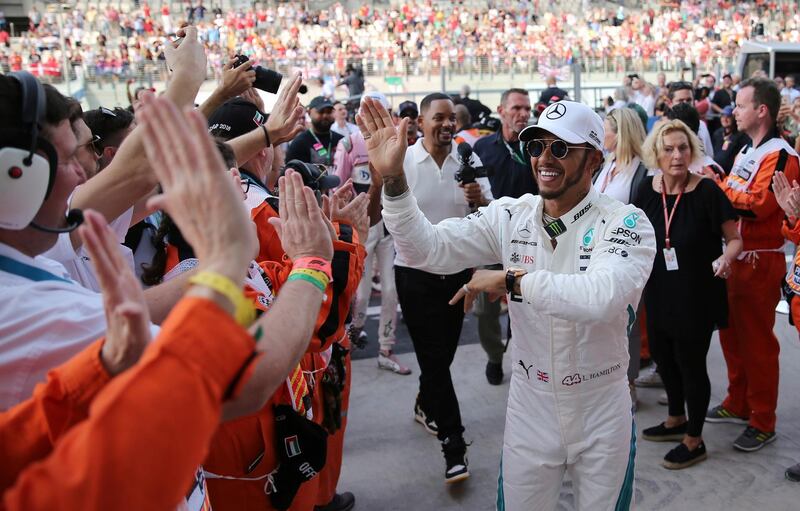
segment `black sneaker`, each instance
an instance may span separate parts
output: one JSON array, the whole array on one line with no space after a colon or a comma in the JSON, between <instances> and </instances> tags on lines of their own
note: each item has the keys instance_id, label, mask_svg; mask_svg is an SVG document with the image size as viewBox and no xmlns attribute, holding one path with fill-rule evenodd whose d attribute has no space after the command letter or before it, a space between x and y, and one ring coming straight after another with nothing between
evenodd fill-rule
<instances>
[{"instance_id":1,"label":"black sneaker","mask_svg":"<svg viewBox=\"0 0 800 511\"><path fill-rule=\"evenodd\" d=\"M466 451L467 445L461 435L455 436L455 435L445 439L442 443L442 448L444 455L446 464L445 481L447 484L458 482L467 479L470 475L468 469L468 461L466 455Z\"/></svg>"},{"instance_id":2,"label":"black sneaker","mask_svg":"<svg viewBox=\"0 0 800 511\"><path fill-rule=\"evenodd\" d=\"M691 451L688 448L685 444L681 443L679 445L667 453L662 462L663 467L674 470L686 468L707 459L706 449L704 443L700 443L698 447Z\"/></svg>"},{"instance_id":3,"label":"black sneaker","mask_svg":"<svg viewBox=\"0 0 800 511\"><path fill-rule=\"evenodd\" d=\"M485 372L486 377L489 384L494 385L500 385L503 380L504 374L502 366L502 363L487 362Z\"/></svg>"},{"instance_id":4,"label":"black sneaker","mask_svg":"<svg viewBox=\"0 0 800 511\"><path fill-rule=\"evenodd\" d=\"M687 423L685 422L682 424L668 429L663 422L656 426L645 429L642 432L642 438L651 441L679 441L683 439L687 431Z\"/></svg>"},{"instance_id":5,"label":"black sneaker","mask_svg":"<svg viewBox=\"0 0 800 511\"><path fill-rule=\"evenodd\" d=\"M349 511L353 509L355 502L354 495L350 492L345 492L341 494L336 493L332 501L324 506L315 506L314 511Z\"/></svg>"},{"instance_id":6,"label":"black sneaker","mask_svg":"<svg viewBox=\"0 0 800 511\"><path fill-rule=\"evenodd\" d=\"M776 436L775 432L763 432L751 426L747 426L745 430L734 442L733 447L742 451L750 452L758 450L775 440Z\"/></svg>"},{"instance_id":7,"label":"black sneaker","mask_svg":"<svg viewBox=\"0 0 800 511\"><path fill-rule=\"evenodd\" d=\"M741 417L736 415L725 409L721 404L708 411L704 421L711 423L728 423L745 425L749 422L749 417Z\"/></svg>"},{"instance_id":8,"label":"black sneaker","mask_svg":"<svg viewBox=\"0 0 800 511\"><path fill-rule=\"evenodd\" d=\"M414 419L424 427L427 432L433 435L438 435L438 427L434 420L428 418L426 414L422 409L418 401L417 401L414 408Z\"/></svg>"},{"instance_id":9,"label":"black sneaker","mask_svg":"<svg viewBox=\"0 0 800 511\"><path fill-rule=\"evenodd\" d=\"M786 479L793 482L800 482L800 462L785 470L785 475Z\"/></svg>"}]
</instances>

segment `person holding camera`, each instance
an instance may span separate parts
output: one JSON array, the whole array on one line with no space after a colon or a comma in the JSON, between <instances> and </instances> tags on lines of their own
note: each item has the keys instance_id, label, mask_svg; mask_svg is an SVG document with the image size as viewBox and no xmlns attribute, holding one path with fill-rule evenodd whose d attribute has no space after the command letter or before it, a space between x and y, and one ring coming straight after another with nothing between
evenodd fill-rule
<instances>
[{"instance_id":1,"label":"person holding camera","mask_svg":"<svg viewBox=\"0 0 800 511\"><path fill-rule=\"evenodd\" d=\"M420 389L414 408L414 417L430 434L435 434L442 443L446 465L445 481L451 483L465 479L469 476L460 410L450 372L460 336L464 317L463 303L452 305L448 302L455 292L468 282L472 273L470 264L444 272L430 272L416 269L399 253L395 260L396 287L400 306L413 343L420 368ZM456 125L454 104L450 96L440 93L426 95L420 105L419 125L424 136L406 150L402 166L408 180L410 193L415 197L423 214L432 225L447 218L465 216L469 211L468 203L455 178L461 167L458 151L453 139ZM480 192L473 195L474 204L483 205L491 198L490 185L486 177L476 179ZM479 168L482 164L477 156L472 156L472 165ZM371 135L363 130L369 148ZM368 97L363 104L377 104ZM400 124L405 130L409 121Z\"/></svg>"},{"instance_id":2,"label":"person holding camera","mask_svg":"<svg viewBox=\"0 0 800 511\"><path fill-rule=\"evenodd\" d=\"M565 471L570 473L577 509L630 509L634 493L635 430L627 381L627 329L635 319L634 309L652 267L656 242L650 222L641 210L604 196L592 188L591 176L602 164L603 121L591 108L577 102L559 101L545 109L537 124L519 133L530 157L541 195L498 199L465 218L450 218L434 224L417 205L423 203L415 186L419 170L407 164L413 148L406 154L406 166L397 162L405 151L404 122L395 129L388 114L375 102L367 101L368 113L356 119L368 142L370 161L383 178L384 221L395 240L398 255L408 267L445 274L463 267L502 263L506 271L479 270L449 301L455 306L468 305L479 291L510 295L509 308L515 334L511 345L515 361L509 394L497 509L556 509Z\"/></svg>"}]
</instances>

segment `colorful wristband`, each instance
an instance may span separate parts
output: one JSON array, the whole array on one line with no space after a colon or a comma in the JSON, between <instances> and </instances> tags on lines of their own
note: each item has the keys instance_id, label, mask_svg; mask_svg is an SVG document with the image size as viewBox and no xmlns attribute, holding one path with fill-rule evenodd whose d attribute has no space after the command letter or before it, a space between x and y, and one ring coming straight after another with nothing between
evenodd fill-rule
<instances>
[{"instance_id":1,"label":"colorful wristband","mask_svg":"<svg viewBox=\"0 0 800 511\"><path fill-rule=\"evenodd\" d=\"M287 282L298 280L303 280L311 283L324 293L327 286L319 279L307 274L303 273L296 272L292 272L287 279Z\"/></svg>"},{"instance_id":2,"label":"colorful wristband","mask_svg":"<svg viewBox=\"0 0 800 511\"><path fill-rule=\"evenodd\" d=\"M328 261L319 257L303 257L293 261L292 269L300 269L304 268L323 272L327 276L329 280L332 280L332 269L330 261Z\"/></svg>"},{"instance_id":3,"label":"colorful wristband","mask_svg":"<svg viewBox=\"0 0 800 511\"><path fill-rule=\"evenodd\" d=\"M208 271L201 271L189 279L190 284L201 285L211 289L221 294L230 300L235 308L235 319L241 326L248 327L255 319L255 309L251 301L246 298L241 288L234 283L231 279L219 273Z\"/></svg>"},{"instance_id":4,"label":"colorful wristband","mask_svg":"<svg viewBox=\"0 0 800 511\"><path fill-rule=\"evenodd\" d=\"M297 273L309 275L311 277L320 280L326 287L330 283L330 279L326 274L321 271L317 270L313 270L305 268L299 268L297 269L293 269L291 273Z\"/></svg>"}]
</instances>

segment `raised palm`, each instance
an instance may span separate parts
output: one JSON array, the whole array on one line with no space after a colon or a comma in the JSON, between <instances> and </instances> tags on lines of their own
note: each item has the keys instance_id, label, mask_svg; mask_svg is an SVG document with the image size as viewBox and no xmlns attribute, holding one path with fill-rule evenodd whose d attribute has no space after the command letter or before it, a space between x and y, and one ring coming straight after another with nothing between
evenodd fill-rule
<instances>
[{"instance_id":1,"label":"raised palm","mask_svg":"<svg viewBox=\"0 0 800 511\"><path fill-rule=\"evenodd\" d=\"M403 163L407 147L406 135L409 119L404 117L399 126L395 127L391 116L381 103L371 98L365 98L361 104L360 111L356 118L357 123L366 142L370 163L383 177L403 175Z\"/></svg>"},{"instance_id":2,"label":"raised palm","mask_svg":"<svg viewBox=\"0 0 800 511\"><path fill-rule=\"evenodd\" d=\"M779 205L785 212L789 216L798 216L800 212L798 201L800 193L800 187L796 181L790 186L788 180L782 172L776 172L773 176L773 190L777 201Z\"/></svg>"}]
</instances>

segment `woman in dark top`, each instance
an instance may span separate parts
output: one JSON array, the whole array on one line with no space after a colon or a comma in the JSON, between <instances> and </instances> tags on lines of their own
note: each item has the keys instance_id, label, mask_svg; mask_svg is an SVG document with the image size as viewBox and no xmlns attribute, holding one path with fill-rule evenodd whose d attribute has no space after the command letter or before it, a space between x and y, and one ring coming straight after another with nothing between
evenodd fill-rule
<instances>
[{"instance_id":1,"label":"woman in dark top","mask_svg":"<svg viewBox=\"0 0 800 511\"><path fill-rule=\"evenodd\" d=\"M657 241L657 250L652 272L644 293L651 352L666 388L669 404L669 415L666 421L643 431L643 439L657 441L682 441L667 454L662 465L671 469L684 468L706 459L706 451L702 438L702 428L710 397L710 386L706 366L706 358L713 330L725 326L728 312L725 278L729 276L732 262L743 249L735 221L737 217L732 205L714 181L689 172L689 163L702 156L699 140L682 121L672 120L658 124L643 145L643 158L648 168L659 168L661 173L644 181L634 204L645 212L653 225ZM723 238L727 244L723 253Z\"/></svg>"}]
</instances>

